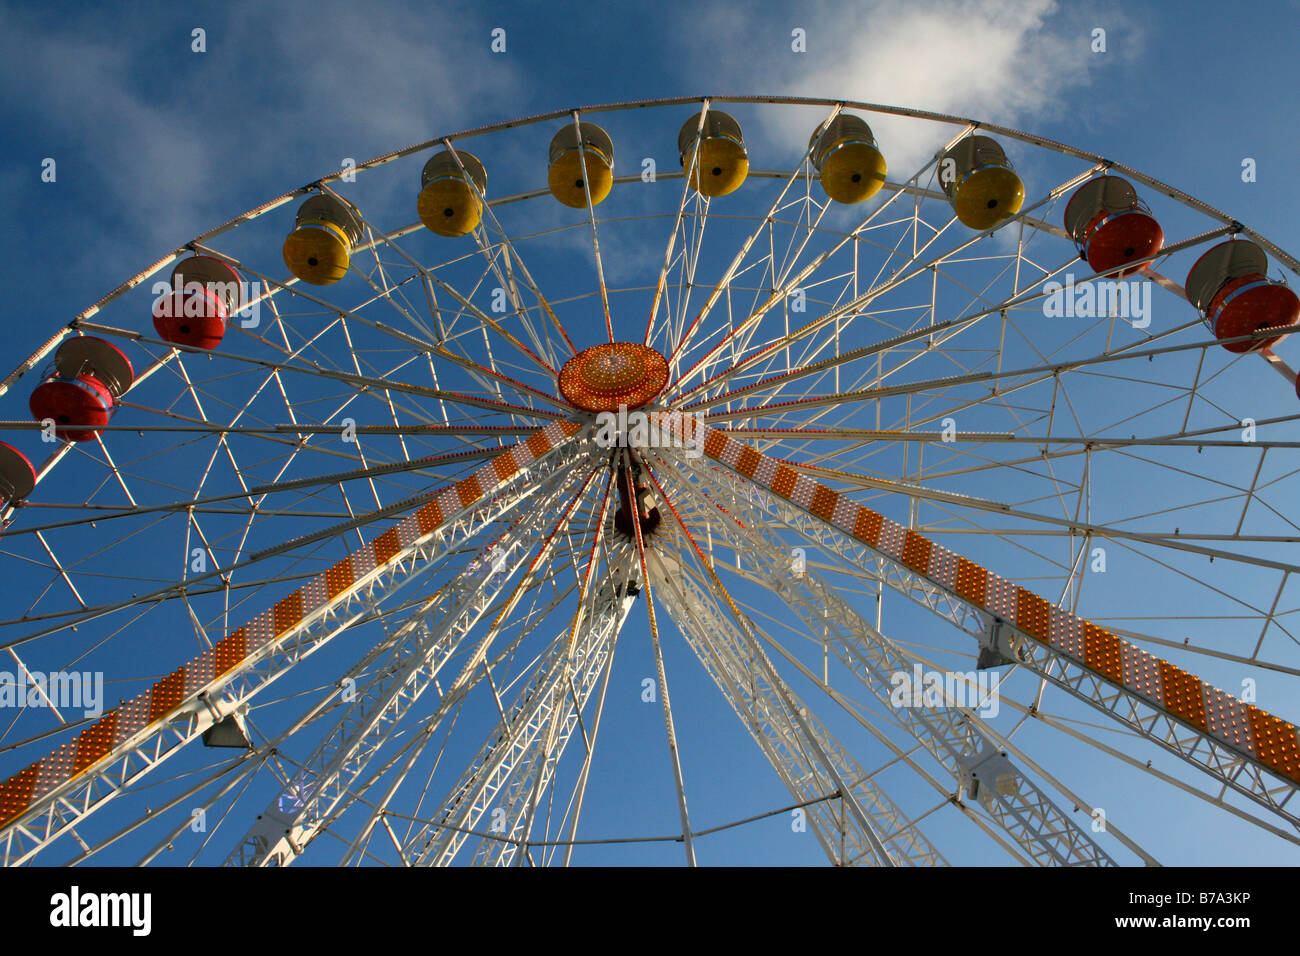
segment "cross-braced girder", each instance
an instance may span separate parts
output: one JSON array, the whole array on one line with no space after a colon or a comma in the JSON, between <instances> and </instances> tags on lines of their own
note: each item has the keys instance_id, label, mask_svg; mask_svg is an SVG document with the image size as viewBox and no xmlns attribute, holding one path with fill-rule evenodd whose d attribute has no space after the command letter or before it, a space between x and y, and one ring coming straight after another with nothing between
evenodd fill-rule
<instances>
[{"instance_id":1,"label":"cross-braced girder","mask_svg":"<svg viewBox=\"0 0 1300 956\"><path fill-rule=\"evenodd\" d=\"M287 865L304 852L322 824L351 797L350 790L384 742L389 729L416 705L446 664L528 558L535 535L580 476L577 468L551 475L514 525L398 629L389 659L375 677L361 688L329 733L304 762L289 786L271 801L227 859L227 865ZM553 532L530 570L534 572L549 555ZM525 576L523 587L534 585L536 574Z\"/></svg>"},{"instance_id":2,"label":"cross-braced girder","mask_svg":"<svg viewBox=\"0 0 1300 956\"><path fill-rule=\"evenodd\" d=\"M582 704L571 709L568 702L575 686L578 702L585 703L612 653L616 638L636 598L630 564L625 558L622 568L615 566L597 590L593 613L586 618L570 642L568 633L556 641L517 695L448 796L436 822L424 823L402 842L403 855L410 865L446 865L452 862L481 819L529 755L545 757L531 746L556 719L567 726Z\"/></svg>"},{"instance_id":3,"label":"cross-braced girder","mask_svg":"<svg viewBox=\"0 0 1300 956\"><path fill-rule=\"evenodd\" d=\"M712 430L704 429L699 438L707 456L743 481L738 497L763 512L772 523L793 529L975 636L982 646L1037 673L1076 698L1108 714L1131 731L1188 761L1226 786L1300 826L1300 818L1291 805L1300 771L1285 770L1296 749L1295 727L1212 686L1026 591L812 480Z\"/></svg>"},{"instance_id":4,"label":"cross-braced girder","mask_svg":"<svg viewBox=\"0 0 1300 956\"><path fill-rule=\"evenodd\" d=\"M534 432L528 442L514 446L383 534L269 609L142 695L110 711L69 744L0 785L6 819L0 835L0 857L8 866L25 862L223 719L243 708L261 690L373 610L374 605L417 577L461 542L469 539L538 490L528 478L545 466L564 468L588 457L587 444L574 438L582 429L575 423L556 424Z\"/></svg>"},{"instance_id":5,"label":"cross-braced girder","mask_svg":"<svg viewBox=\"0 0 1300 956\"><path fill-rule=\"evenodd\" d=\"M651 581L684 638L794 798L807 804L804 812L829 859L836 865L897 865L928 866L945 864L945 859L914 823L783 682L761 650L723 613L707 590L676 559L655 554L650 557ZM835 801L818 800L829 794L839 794ZM849 812L848 801L856 803L855 812ZM841 793L838 782L843 782L848 789Z\"/></svg>"},{"instance_id":6,"label":"cross-braced girder","mask_svg":"<svg viewBox=\"0 0 1300 956\"><path fill-rule=\"evenodd\" d=\"M1030 858L1040 865L1114 865L1109 855L1040 788L1007 759L977 713L950 700L937 707L894 707L890 696L896 689L892 676L910 673L915 660L871 625L846 601L808 568L792 574L788 555L781 550L752 507L730 494L713 473L696 472L699 482L726 502L726 511L714 513L714 533L730 539L738 560L751 566L760 584L774 592L835 655L918 742L951 773L958 793L963 790L976 799ZM704 508L717 508L709 500L700 500ZM687 486L679 481L673 485L687 493ZM990 775L986 769L997 763L997 773Z\"/></svg>"}]
</instances>

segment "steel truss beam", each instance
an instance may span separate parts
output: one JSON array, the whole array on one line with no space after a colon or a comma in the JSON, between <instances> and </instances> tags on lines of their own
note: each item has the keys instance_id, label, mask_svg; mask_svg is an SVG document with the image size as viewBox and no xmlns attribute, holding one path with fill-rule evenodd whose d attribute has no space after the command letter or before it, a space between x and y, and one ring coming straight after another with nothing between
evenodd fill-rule
<instances>
[{"instance_id":1,"label":"steel truss beam","mask_svg":"<svg viewBox=\"0 0 1300 956\"><path fill-rule=\"evenodd\" d=\"M552 783L555 771L574 732L580 726L581 715L596 688L600 670L590 670L580 675L583 679L575 681L573 672L560 676L560 686L554 689L550 705L552 714L544 732L535 736L525 752L516 763L493 814L500 817L502 824L490 827L495 836L498 832L501 839L483 839L474 853L473 864L480 866L501 866L518 865L525 859L532 861L526 846L541 797ZM620 622L611 634L611 642L603 667L607 668L616 644Z\"/></svg>"},{"instance_id":2,"label":"steel truss beam","mask_svg":"<svg viewBox=\"0 0 1300 956\"><path fill-rule=\"evenodd\" d=\"M653 551L649 556L653 586L687 642L796 801L809 802L804 810L828 858L836 865L946 865L946 860L898 806L793 694L752 639L731 622L705 589L673 559ZM839 780L848 786L837 801L816 800L839 789ZM848 802L857 803L858 812L849 812ZM865 827L859 823L859 814L869 822Z\"/></svg>"},{"instance_id":3,"label":"steel truss beam","mask_svg":"<svg viewBox=\"0 0 1300 956\"><path fill-rule=\"evenodd\" d=\"M760 583L782 598L814 634L821 634L827 646L897 720L953 777L959 789L971 794L1035 863L1045 866L1114 866L1114 862L1097 843L1009 760L977 713L947 698L943 707L893 707L891 675L911 672L915 660L872 626L832 589L808 569L793 575L787 558L756 513L712 475L702 475L713 491L725 495L732 521L707 502L719 519L712 525L729 539L739 560L743 555L753 566Z\"/></svg>"},{"instance_id":4,"label":"steel truss beam","mask_svg":"<svg viewBox=\"0 0 1300 956\"><path fill-rule=\"evenodd\" d=\"M384 777L390 777L386 789L380 798L365 801L369 811L363 824L357 828L343 855L340 866L348 866L372 855L366 848L376 826L389 830L390 804L446 716L501 662L513 659L519 647L577 587L576 583L556 592L545 607L532 606L520 619L508 620L523 588L515 588L508 599L499 605L500 610L457 680L441 694L438 706L433 713L408 735L408 742L371 772L368 778L356 788L353 800L357 801ZM489 662L487 652L503 631L518 626L518 631ZM324 825L328 829L341 811L337 811ZM545 582L539 579L536 586L543 587Z\"/></svg>"},{"instance_id":5,"label":"steel truss beam","mask_svg":"<svg viewBox=\"0 0 1300 956\"><path fill-rule=\"evenodd\" d=\"M529 557L536 535L561 500L581 476L577 468L555 474L549 484L525 510L522 518L415 614L402 623L394 637L396 643L385 665L363 688L284 790L273 799L224 862L228 866L284 866L302 854L328 818L337 815L374 755L385 745L390 730L413 708L466 637ZM542 551L550 550L551 537Z\"/></svg>"},{"instance_id":6,"label":"steel truss beam","mask_svg":"<svg viewBox=\"0 0 1300 956\"><path fill-rule=\"evenodd\" d=\"M535 431L529 439L505 451L379 536L275 605L142 694L112 710L63 747L0 784L0 864L23 864L223 719L247 707L255 695L363 617L397 589L417 579L435 563L536 493L536 472L567 468L588 458L589 446L576 422L557 422Z\"/></svg>"},{"instance_id":7,"label":"steel truss beam","mask_svg":"<svg viewBox=\"0 0 1300 956\"><path fill-rule=\"evenodd\" d=\"M522 759L494 813L493 830L502 834L506 839L483 838L474 854L474 865L517 865L524 860L534 862L530 852L518 853L520 845L529 839L540 799L552 782L555 770L576 726L581 728L586 753L579 785L584 796L587 775L594 752L594 737L608 685L618 633L615 633L604 671L604 684L592 730L583 724L581 714L594 687L570 682L570 695L564 699L557 718L551 721L546 733L536 738ZM570 630L570 643L575 642L583 624L593 619L598 592L592 586L598 568L603 565L611 575L614 567L630 567L629 549L616 538L611 538L612 524L608 522L610 498L614 477L611 471L597 520L587 565L583 573L578 605ZM571 831L576 833L581 803L580 799L570 823ZM600 558L603 545L604 561Z\"/></svg>"},{"instance_id":8,"label":"steel truss beam","mask_svg":"<svg viewBox=\"0 0 1300 956\"><path fill-rule=\"evenodd\" d=\"M1300 827L1300 810L1291 804L1300 783L1300 743L1295 726L1233 696L1025 590L782 464L705 426L691 440L703 446L705 456L739 479L737 498L758 508L769 521L788 528L946 619L977 639L986 663L1015 662L1035 672L1074 697L1112 717L1130 731L1191 763L1216 781ZM692 427L689 416L659 418L665 430Z\"/></svg>"},{"instance_id":9,"label":"steel truss beam","mask_svg":"<svg viewBox=\"0 0 1300 956\"><path fill-rule=\"evenodd\" d=\"M632 562L625 559L622 566L608 569L603 585L596 591L593 613L586 617L571 643L567 636L555 642L491 732L452 790L436 823L425 823L403 842L402 855L411 865L449 865L482 817L517 771L522 771L520 787L526 787L530 772L537 772L545 751L532 746L554 721L557 729L554 739L568 740L582 705L586 703L610 657L619 632L635 600L637 592L629 587L633 583ZM527 757L533 760L531 767L522 766Z\"/></svg>"}]
</instances>

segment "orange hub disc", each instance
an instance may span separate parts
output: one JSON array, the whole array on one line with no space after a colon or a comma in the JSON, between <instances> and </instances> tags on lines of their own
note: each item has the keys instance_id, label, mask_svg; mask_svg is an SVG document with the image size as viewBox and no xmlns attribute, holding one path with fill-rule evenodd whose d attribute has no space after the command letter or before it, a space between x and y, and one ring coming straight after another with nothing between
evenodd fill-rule
<instances>
[{"instance_id":1,"label":"orange hub disc","mask_svg":"<svg viewBox=\"0 0 1300 956\"><path fill-rule=\"evenodd\" d=\"M667 362L659 352L645 345L625 342L596 345L579 353L564 365L559 376L559 388L561 396L579 409L595 413L608 411L615 412L623 405L629 410L641 407L658 396L668 383L669 371Z\"/></svg>"}]
</instances>

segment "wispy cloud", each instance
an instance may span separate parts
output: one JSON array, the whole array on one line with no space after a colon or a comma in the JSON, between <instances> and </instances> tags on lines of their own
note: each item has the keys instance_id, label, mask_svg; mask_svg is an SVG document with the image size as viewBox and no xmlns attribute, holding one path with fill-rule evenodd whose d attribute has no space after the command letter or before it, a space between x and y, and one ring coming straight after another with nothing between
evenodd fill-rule
<instances>
[{"instance_id":1,"label":"wispy cloud","mask_svg":"<svg viewBox=\"0 0 1300 956\"><path fill-rule=\"evenodd\" d=\"M1063 115L1070 109L1066 99L1089 83L1091 71L1138 55L1141 35L1124 13L1058 7L1056 0L938 0L927 4L852 0L826 0L791 12L755 14L737 7L717 9L694 22L689 33L697 52L683 68L707 80L707 89L840 98L951 113L1009 125ZM917 124L877 115L870 121L891 162L891 172L905 174L935 151L935 135ZM754 132L791 152L802 148L818 118L789 111L772 111ZM1098 26L1125 38L1122 48L1102 54L1092 52L1092 30ZM792 51L793 29L805 30L807 53Z\"/></svg>"},{"instance_id":2,"label":"wispy cloud","mask_svg":"<svg viewBox=\"0 0 1300 956\"><path fill-rule=\"evenodd\" d=\"M445 132L561 105L696 92L774 92L850 98L950 111L1026 127L1070 110L1093 71L1133 58L1138 37L1117 6L1101 17L1044 1L942 0L926 4L826 0L791 11L772 5L668 5L640 35L614 14L607 45L626 66L614 73L553 76L556 58L576 54L588 40L578 33L541 46L531 11L502 13L462 0L433 5L415 0L361 6L337 0L272 0L254 5L149 5L129 22L112 9L24 7L1 0L0 75L4 117L20 134L0 165L10 188L0 193L0 213L7 221L40 224L43 229L2 241L11 277L59 275L31 304L63 321L153 258L257 203L338 167L344 157L363 159ZM793 164L823 110L760 110L745 132L767 165ZM511 136L492 141L489 193L495 195L540 183L546 131L539 131L524 150ZM417 170L389 171L347 188L385 223L413 220ZM907 175L936 148L932 129L871 118L895 177ZM635 170L638 150L672 163L673 129L634 147L634 123L619 135L621 171ZM520 39L507 57L491 54L488 33L500 18ZM1112 52L1097 58L1089 49L1089 30L1096 24L1111 31ZM49 155L60 164L57 187L39 183L39 162ZM605 266L618 282L623 251L610 238ZM807 30L807 54L791 51L791 29ZM207 53L191 53L191 30L205 29ZM573 234L586 256L587 237Z\"/></svg>"},{"instance_id":3,"label":"wispy cloud","mask_svg":"<svg viewBox=\"0 0 1300 956\"><path fill-rule=\"evenodd\" d=\"M505 57L492 57L472 3L397 3L379 9L342 2L299 4L279 1L204 10L170 7L148 21L148 30L127 31L111 12L84 12L70 18L6 8L6 56L0 58L0 85L7 90L8 108L41 134L32 148L59 161L59 188L71 190L104 227L102 237L83 235L77 252L101 269L128 270L161 253L253 204L337 168L346 155L359 160L507 112L523 85L517 66ZM206 53L192 52L191 30L205 30Z\"/></svg>"}]
</instances>

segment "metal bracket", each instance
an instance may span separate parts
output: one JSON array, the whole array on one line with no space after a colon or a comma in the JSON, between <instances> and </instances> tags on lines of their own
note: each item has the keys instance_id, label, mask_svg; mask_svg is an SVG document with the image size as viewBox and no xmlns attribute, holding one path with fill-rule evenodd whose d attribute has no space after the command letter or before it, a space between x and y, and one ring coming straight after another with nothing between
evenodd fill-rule
<instances>
[{"instance_id":1,"label":"metal bracket","mask_svg":"<svg viewBox=\"0 0 1300 956\"><path fill-rule=\"evenodd\" d=\"M985 747L972 756L959 756L959 780L964 790L974 799L986 805L995 799L995 791L1009 797L1016 792L1018 786L1016 770L1003 751Z\"/></svg>"},{"instance_id":2,"label":"metal bracket","mask_svg":"<svg viewBox=\"0 0 1300 956\"><path fill-rule=\"evenodd\" d=\"M1003 620L995 617L982 634L978 636L979 652L976 665L978 669L983 670L1005 665L1020 664L1029 660L1030 654L1024 638L1006 626Z\"/></svg>"}]
</instances>

